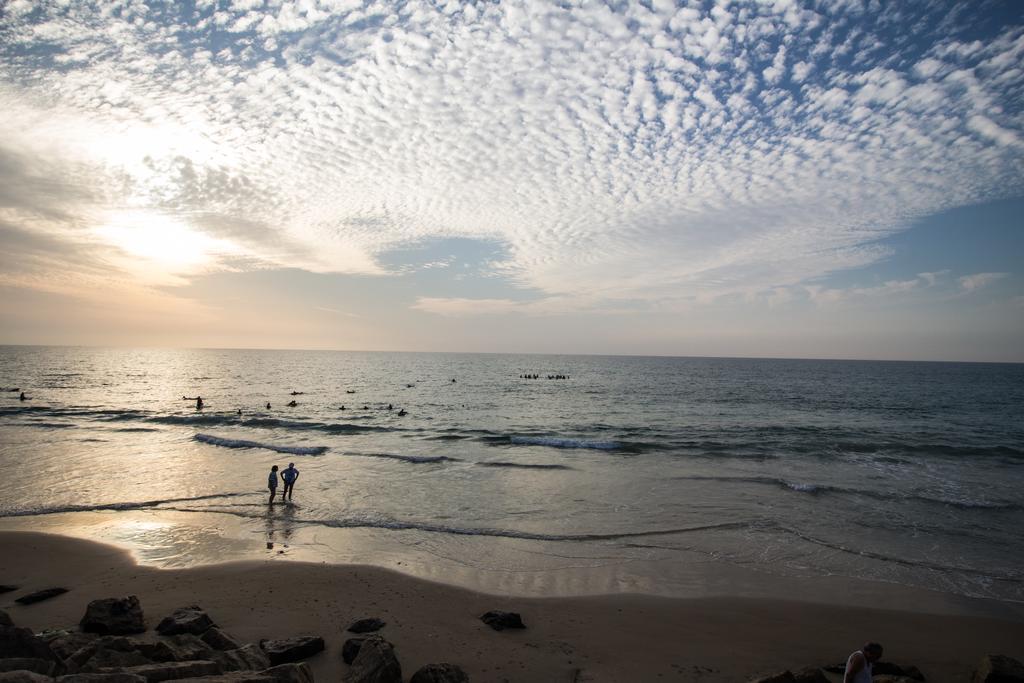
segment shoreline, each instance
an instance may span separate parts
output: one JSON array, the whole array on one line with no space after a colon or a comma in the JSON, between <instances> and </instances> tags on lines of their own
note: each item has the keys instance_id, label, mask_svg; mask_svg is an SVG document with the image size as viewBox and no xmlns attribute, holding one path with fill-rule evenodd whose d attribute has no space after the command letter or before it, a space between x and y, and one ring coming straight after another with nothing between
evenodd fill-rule
<instances>
[{"instance_id":1,"label":"shoreline","mask_svg":"<svg viewBox=\"0 0 1024 683\"><path fill-rule=\"evenodd\" d=\"M6 594L0 602L17 624L35 629L74 627L92 599L136 594L140 599L150 628L177 607L200 604L228 632L245 642L307 634L324 636L328 650L308 661L318 680L339 680L347 668L339 656L346 625L362 617L379 617L388 623L381 633L394 644L406 677L426 663L446 661L461 665L474 681L629 681L648 680L739 681L788 669L837 664L868 638L885 644L887 661L919 667L932 682L967 680L982 654L997 653L1024 660L1024 615L979 601L972 614L956 613L956 604L919 604L917 609L892 609L892 600L861 606L808 601L733 596L677 598L622 593L579 597L517 597L510 594L489 594L433 582L376 566L261 560L252 560L181 569L159 569L139 564L123 549L77 538L26 531L0 531L4 552L0 567L0 583L19 585L22 590ZM478 620L489 609L521 613L526 630L494 632ZM53 586L69 587L69 593L28 607L14 604L18 594ZM907 595L903 603L913 606L922 597ZM891 587L893 595L915 591ZM980 616L988 611L1005 613L998 616Z\"/></svg>"}]
</instances>

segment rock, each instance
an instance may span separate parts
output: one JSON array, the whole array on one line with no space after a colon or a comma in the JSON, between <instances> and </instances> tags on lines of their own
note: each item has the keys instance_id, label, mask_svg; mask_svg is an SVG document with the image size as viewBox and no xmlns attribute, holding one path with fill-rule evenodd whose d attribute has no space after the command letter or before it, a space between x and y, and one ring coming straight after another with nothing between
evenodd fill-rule
<instances>
[{"instance_id":1,"label":"rock","mask_svg":"<svg viewBox=\"0 0 1024 683\"><path fill-rule=\"evenodd\" d=\"M14 626L14 622L5 610L0 610L0 626Z\"/></svg>"},{"instance_id":2,"label":"rock","mask_svg":"<svg viewBox=\"0 0 1024 683\"><path fill-rule=\"evenodd\" d=\"M400 664L395 656L393 646L381 637L369 637L364 640L350 668L343 678L343 683L402 683L402 676Z\"/></svg>"},{"instance_id":3,"label":"rock","mask_svg":"<svg viewBox=\"0 0 1024 683\"><path fill-rule=\"evenodd\" d=\"M157 632L163 635L171 635L187 633L200 635L215 624L206 613L197 605L176 609L171 615L163 619L156 627Z\"/></svg>"},{"instance_id":4,"label":"rock","mask_svg":"<svg viewBox=\"0 0 1024 683\"><path fill-rule=\"evenodd\" d=\"M248 644L243 647L227 651L212 651L211 659L220 663L224 672L241 671L258 671L266 669L271 666L270 658L260 647L254 644Z\"/></svg>"},{"instance_id":5,"label":"rock","mask_svg":"<svg viewBox=\"0 0 1024 683\"><path fill-rule=\"evenodd\" d=\"M40 659L62 663L46 642L34 635L30 629L13 626L0 626L0 658L23 658Z\"/></svg>"},{"instance_id":6,"label":"rock","mask_svg":"<svg viewBox=\"0 0 1024 683\"><path fill-rule=\"evenodd\" d=\"M509 628L519 629L526 628L521 619L520 614L512 612L496 611L489 611L480 617L481 620L495 630L500 631Z\"/></svg>"},{"instance_id":7,"label":"rock","mask_svg":"<svg viewBox=\"0 0 1024 683\"><path fill-rule=\"evenodd\" d=\"M989 654L982 658L974 674L972 683L1024 683L1024 666L1017 660L1006 656Z\"/></svg>"},{"instance_id":8,"label":"rock","mask_svg":"<svg viewBox=\"0 0 1024 683\"><path fill-rule=\"evenodd\" d=\"M79 673L97 673L109 669L133 667L155 664L154 662L136 650L122 650L106 647L101 645L93 649L91 656L79 664ZM78 652L72 660L79 660Z\"/></svg>"},{"instance_id":9,"label":"rock","mask_svg":"<svg viewBox=\"0 0 1024 683\"><path fill-rule=\"evenodd\" d=\"M101 636L91 633L84 633L77 631L50 631L39 634L40 638L44 640L58 657L65 660L70 658L73 654L97 640Z\"/></svg>"},{"instance_id":10,"label":"rock","mask_svg":"<svg viewBox=\"0 0 1024 683\"><path fill-rule=\"evenodd\" d=\"M830 680L822 669L814 667L806 667L794 673L794 678L797 683L830 683Z\"/></svg>"},{"instance_id":11,"label":"rock","mask_svg":"<svg viewBox=\"0 0 1024 683\"><path fill-rule=\"evenodd\" d=\"M141 676L146 679L147 683L158 683L162 681L201 677L222 674L220 667L215 661L192 661L190 662L177 662L155 663L131 667L113 668L101 671L97 673L126 673Z\"/></svg>"},{"instance_id":12,"label":"rock","mask_svg":"<svg viewBox=\"0 0 1024 683\"><path fill-rule=\"evenodd\" d=\"M385 622L377 618L364 618L353 622L346 630L350 632L359 634L373 632L383 628L386 624Z\"/></svg>"},{"instance_id":13,"label":"rock","mask_svg":"<svg viewBox=\"0 0 1024 683\"><path fill-rule=\"evenodd\" d=\"M926 678L922 672L917 667L912 665L903 667L903 675L916 681L925 682Z\"/></svg>"},{"instance_id":14,"label":"rock","mask_svg":"<svg viewBox=\"0 0 1024 683\"><path fill-rule=\"evenodd\" d=\"M140 643L139 650L153 661L183 661L214 660L215 650L197 636L190 633L185 633L164 638L152 643Z\"/></svg>"},{"instance_id":15,"label":"rock","mask_svg":"<svg viewBox=\"0 0 1024 683\"><path fill-rule=\"evenodd\" d=\"M118 635L141 633L145 631L144 617L138 598L132 595L124 598L109 598L94 600L89 603L85 614L80 622L80 626L83 631L105 635L109 634Z\"/></svg>"},{"instance_id":16,"label":"rock","mask_svg":"<svg viewBox=\"0 0 1024 683\"><path fill-rule=\"evenodd\" d=\"M786 671L769 676L756 679L752 683L794 683L796 679L794 675L790 670Z\"/></svg>"},{"instance_id":17,"label":"rock","mask_svg":"<svg viewBox=\"0 0 1024 683\"><path fill-rule=\"evenodd\" d=\"M177 683L275 683L275 679L271 676L263 672L241 671L236 671L219 675L193 678L177 679Z\"/></svg>"},{"instance_id":18,"label":"rock","mask_svg":"<svg viewBox=\"0 0 1024 683\"><path fill-rule=\"evenodd\" d=\"M16 671L20 670L33 672L47 676L53 676L58 668L58 663L52 660L48 660L33 658L5 658L0 660L0 672L5 671Z\"/></svg>"},{"instance_id":19,"label":"rock","mask_svg":"<svg viewBox=\"0 0 1024 683\"><path fill-rule=\"evenodd\" d=\"M11 592L15 591L19 589L19 587L14 585L0 585L0 594Z\"/></svg>"},{"instance_id":20,"label":"rock","mask_svg":"<svg viewBox=\"0 0 1024 683\"><path fill-rule=\"evenodd\" d=\"M394 648L392 644L377 633L372 635L360 636L347 639L343 645L342 650L342 659L346 664L351 665L358 655L360 649L364 642L371 639L380 640L388 647Z\"/></svg>"},{"instance_id":21,"label":"rock","mask_svg":"<svg viewBox=\"0 0 1024 683\"><path fill-rule=\"evenodd\" d=\"M146 679L138 675L121 673L78 673L57 677L57 683L146 683Z\"/></svg>"},{"instance_id":22,"label":"rock","mask_svg":"<svg viewBox=\"0 0 1024 683\"><path fill-rule=\"evenodd\" d=\"M276 683L314 683L314 678L311 670L305 662L280 665L266 669L261 673L271 675Z\"/></svg>"},{"instance_id":23,"label":"rock","mask_svg":"<svg viewBox=\"0 0 1024 683\"><path fill-rule=\"evenodd\" d=\"M873 676L872 683L917 683L914 679L906 676L887 674L883 674L881 675Z\"/></svg>"},{"instance_id":24,"label":"rock","mask_svg":"<svg viewBox=\"0 0 1024 683\"><path fill-rule=\"evenodd\" d=\"M55 587L34 592L17 598L14 602L24 605L32 604L46 600L68 592L69 588Z\"/></svg>"},{"instance_id":25,"label":"rock","mask_svg":"<svg viewBox=\"0 0 1024 683\"><path fill-rule=\"evenodd\" d=\"M322 637L306 636L294 638L275 640L261 640L259 644L269 658L271 665L276 665L300 661L321 652L324 648L324 641Z\"/></svg>"},{"instance_id":26,"label":"rock","mask_svg":"<svg viewBox=\"0 0 1024 683\"><path fill-rule=\"evenodd\" d=\"M237 649L243 646L236 641L219 628L213 625L202 634L201 639L213 649L224 651Z\"/></svg>"},{"instance_id":27,"label":"rock","mask_svg":"<svg viewBox=\"0 0 1024 683\"><path fill-rule=\"evenodd\" d=\"M54 683L54 678L47 676L30 671L18 670L16 671L10 671L0 672L0 683Z\"/></svg>"},{"instance_id":28,"label":"rock","mask_svg":"<svg viewBox=\"0 0 1024 683\"><path fill-rule=\"evenodd\" d=\"M429 664L422 667L412 675L409 683L469 683L469 677L461 668L456 665L445 663L438 664Z\"/></svg>"}]
</instances>

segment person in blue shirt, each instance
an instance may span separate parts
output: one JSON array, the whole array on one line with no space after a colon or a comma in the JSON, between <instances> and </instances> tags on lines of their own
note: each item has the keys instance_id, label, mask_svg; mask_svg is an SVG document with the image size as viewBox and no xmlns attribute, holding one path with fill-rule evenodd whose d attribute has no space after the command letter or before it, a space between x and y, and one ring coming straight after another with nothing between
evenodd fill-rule
<instances>
[{"instance_id":1,"label":"person in blue shirt","mask_svg":"<svg viewBox=\"0 0 1024 683\"><path fill-rule=\"evenodd\" d=\"M268 503L272 505L276 496L276 491L278 483L278 465L273 465L269 474L268 481L268 488L270 492L270 495Z\"/></svg>"},{"instance_id":2,"label":"person in blue shirt","mask_svg":"<svg viewBox=\"0 0 1024 683\"><path fill-rule=\"evenodd\" d=\"M289 463L289 467L282 471L281 476L284 482L284 488L282 494L282 499L286 499L291 500L294 484L299 475L299 470L296 469L294 463Z\"/></svg>"}]
</instances>

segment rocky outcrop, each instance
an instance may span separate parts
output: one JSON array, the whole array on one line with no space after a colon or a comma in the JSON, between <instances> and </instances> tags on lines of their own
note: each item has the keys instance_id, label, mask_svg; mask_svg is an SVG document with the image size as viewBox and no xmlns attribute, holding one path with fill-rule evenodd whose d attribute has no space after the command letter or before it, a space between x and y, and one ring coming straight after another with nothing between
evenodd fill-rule
<instances>
[{"instance_id":1,"label":"rocky outcrop","mask_svg":"<svg viewBox=\"0 0 1024 683\"><path fill-rule=\"evenodd\" d=\"M223 651L232 650L240 648L242 644L236 641L218 627L212 626L202 634L201 639L213 649Z\"/></svg>"},{"instance_id":2,"label":"rocky outcrop","mask_svg":"<svg viewBox=\"0 0 1024 683\"><path fill-rule=\"evenodd\" d=\"M69 589L60 587L54 587L38 591L16 598L15 602L24 605L28 605L44 601L68 592Z\"/></svg>"},{"instance_id":3,"label":"rocky outcrop","mask_svg":"<svg viewBox=\"0 0 1024 683\"><path fill-rule=\"evenodd\" d=\"M0 609L0 626L14 626L14 622L6 611Z\"/></svg>"},{"instance_id":4,"label":"rocky outcrop","mask_svg":"<svg viewBox=\"0 0 1024 683\"><path fill-rule=\"evenodd\" d=\"M311 670L307 664L302 662L296 663L283 664L266 669L263 673L271 676L276 683L314 683L314 678Z\"/></svg>"},{"instance_id":5,"label":"rocky outcrop","mask_svg":"<svg viewBox=\"0 0 1024 683\"><path fill-rule=\"evenodd\" d=\"M249 644L240 648L226 651L211 651L211 659L218 662L225 672L242 671L257 671L266 669L271 666L269 656L258 646L254 644Z\"/></svg>"},{"instance_id":6,"label":"rocky outcrop","mask_svg":"<svg viewBox=\"0 0 1024 683\"><path fill-rule=\"evenodd\" d=\"M99 671L98 673L125 673L137 675L146 679L147 683L158 683L162 681L201 677L220 674L223 672L217 662L207 661L191 661L189 662L175 662L153 663L138 666L114 668Z\"/></svg>"},{"instance_id":7,"label":"rocky outcrop","mask_svg":"<svg viewBox=\"0 0 1024 683\"><path fill-rule=\"evenodd\" d=\"M0 658L18 658L39 659L55 662L59 666L63 666L62 660L56 655L45 641L34 635L30 629L13 626L0 626Z\"/></svg>"},{"instance_id":8,"label":"rocky outcrop","mask_svg":"<svg viewBox=\"0 0 1024 683\"><path fill-rule=\"evenodd\" d=\"M351 667L343 677L343 683L402 683L401 667L394 653L393 646L381 637L367 637L361 645L358 654L353 661Z\"/></svg>"},{"instance_id":9,"label":"rocky outcrop","mask_svg":"<svg viewBox=\"0 0 1024 683\"><path fill-rule=\"evenodd\" d=\"M276 665L301 661L324 650L324 638L313 636L305 636L296 638L273 640L261 640L259 644L268 657L272 665Z\"/></svg>"},{"instance_id":10,"label":"rocky outcrop","mask_svg":"<svg viewBox=\"0 0 1024 683\"><path fill-rule=\"evenodd\" d=\"M48 660L33 658L5 658L0 660L0 672L24 670L48 676L52 676L58 673L58 663L52 660Z\"/></svg>"},{"instance_id":11,"label":"rocky outcrop","mask_svg":"<svg viewBox=\"0 0 1024 683\"><path fill-rule=\"evenodd\" d=\"M195 605L175 610L170 616L164 618L156 627L157 632L163 635L189 634L200 635L215 624L203 609Z\"/></svg>"},{"instance_id":12,"label":"rocky outcrop","mask_svg":"<svg viewBox=\"0 0 1024 683\"><path fill-rule=\"evenodd\" d=\"M52 683L55 681L52 677L28 671L20 670L12 671L0 672L0 683Z\"/></svg>"},{"instance_id":13,"label":"rocky outcrop","mask_svg":"<svg viewBox=\"0 0 1024 683\"><path fill-rule=\"evenodd\" d=\"M76 652L96 641L100 636L93 633L83 633L79 631L61 630L42 632L39 637L46 642L57 656L63 660L67 660Z\"/></svg>"},{"instance_id":14,"label":"rocky outcrop","mask_svg":"<svg viewBox=\"0 0 1024 683\"><path fill-rule=\"evenodd\" d=\"M489 611L480 617L481 620L495 630L500 631L507 629L521 629L526 628L519 613L500 611Z\"/></svg>"},{"instance_id":15,"label":"rocky outcrop","mask_svg":"<svg viewBox=\"0 0 1024 683\"><path fill-rule=\"evenodd\" d=\"M1024 664L1017 660L1007 656L990 654L984 656L975 671L972 683L1024 683Z\"/></svg>"},{"instance_id":16,"label":"rocky outcrop","mask_svg":"<svg viewBox=\"0 0 1024 683\"><path fill-rule=\"evenodd\" d=\"M469 683L469 677L459 666L447 663L440 663L438 664L429 664L422 667L413 674L410 683Z\"/></svg>"},{"instance_id":17,"label":"rocky outcrop","mask_svg":"<svg viewBox=\"0 0 1024 683\"><path fill-rule=\"evenodd\" d=\"M825 672L822 669L814 667L806 667L794 673L794 680L798 683L831 683Z\"/></svg>"},{"instance_id":18,"label":"rocky outcrop","mask_svg":"<svg viewBox=\"0 0 1024 683\"><path fill-rule=\"evenodd\" d=\"M377 618L364 618L353 622L346 630L353 633L360 634L377 631L384 627L387 623Z\"/></svg>"},{"instance_id":19,"label":"rocky outcrop","mask_svg":"<svg viewBox=\"0 0 1024 683\"><path fill-rule=\"evenodd\" d=\"M134 595L122 598L106 598L90 602L83 617L80 622L80 626L83 631L105 635L109 634L122 635L141 633L146 630L143 613L138 598Z\"/></svg>"},{"instance_id":20,"label":"rocky outcrop","mask_svg":"<svg viewBox=\"0 0 1024 683\"><path fill-rule=\"evenodd\" d=\"M55 683L146 683L146 679L138 675L123 673L77 673L63 676L57 678Z\"/></svg>"}]
</instances>

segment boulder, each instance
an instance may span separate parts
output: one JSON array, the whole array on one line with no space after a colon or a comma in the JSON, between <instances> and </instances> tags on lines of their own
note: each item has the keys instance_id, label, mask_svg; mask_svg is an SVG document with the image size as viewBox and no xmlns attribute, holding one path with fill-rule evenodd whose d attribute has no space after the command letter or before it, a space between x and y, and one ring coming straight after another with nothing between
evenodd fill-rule
<instances>
[{"instance_id":1,"label":"boulder","mask_svg":"<svg viewBox=\"0 0 1024 683\"><path fill-rule=\"evenodd\" d=\"M15 591L19 589L19 587L14 585L0 585L0 594L11 592Z\"/></svg>"},{"instance_id":2,"label":"boulder","mask_svg":"<svg viewBox=\"0 0 1024 683\"><path fill-rule=\"evenodd\" d=\"M172 636L149 643L139 643L139 650L153 661L184 661L213 660L216 651L197 636L189 633L185 633Z\"/></svg>"},{"instance_id":3,"label":"boulder","mask_svg":"<svg viewBox=\"0 0 1024 683\"><path fill-rule=\"evenodd\" d=\"M201 639L214 650L219 650L224 651L237 649L243 646L236 641L218 627L212 626L202 634Z\"/></svg>"},{"instance_id":4,"label":"boulder","mask_svg":"<svg viewBox=\"0 0 1024 683\"><path fill-rule=\"evenodd\" d=\"M280 665L266 669L262 673L272 676L275 683L314 683L314 678L311 670L305 662Z\"/></svg>"},{"instance_id":5,"label":"boulder","mask_svg":"<svg viewBox=\"0 0 1024 683\"><path fill-rule=\"evenodd\" d=\"M422 667L413 674L410 683L469 683L469 677L461 668L454 664L442 663L437 664L429 664Z\"/></svg>"},{"instance_id":6,"label":"boulder","mask_svg":"<svg viewBox=\"0 0 1024 683\"><path fill-rule=\"evenodd\" d=\"M121 650L101 645L92 649L92 654L84 661L79 664L78 671L82 673L96 673L111 669L131 667L153 664L154 662L136 650ZM77 662L80 658L76 652L72 660Z\"/></svg>"},{"instance_id":7,"label":"boulder","mask_svg":"<svg viewBox=\"0 0 1024 683\"><path fill-rule=\"evenodd\" d=\"M393 645L378 634L362 636L347 639L342 647L342 659L346 664L351 665L358 655L360 649L364 642L371 639L380 640L387 646L393 648Z\"/></svg>"},{"instance_id":8,"label":"boulder","mask_svg":"<svg viewBox=\"0 0 1024 683\"><path fill-rule=\"evenodd\" d=\"M0 626L0 658L21 658L40 659L62 663L61 661L44 640L34 635L30 629L13 626Z\"/></svg>"},{"instance_id":9,"label":"boulder","mask_svg":"<svg viewBox=\"0 0 1024 683\"><path fill-rule=\"evenodd\" d=\"M0 672L0 683L54 683L54 678L26 670L18 670L16 671L10 671Z\"/></svg>"},{"instance_id":10,"label":"boulder","mask_svg":"<svg viewBox=\"0 0 1024 683\"><path fill-rule=\"evenodd\" d=\"M171 635L187 633L197 635L201 635L209 628L215 625L206 612L196 605L175 610L171 615L163 619L156 627L157 632L163 635Z\"/></svg>"},{"instance_id":11,"label":"boulder","mask_svg":"<svg viewBox=\"0 0 1024 683\"><path fill-rule=\"evenodd\" d=\"M822 669L814 667L806 667L794 673L794 678L797 683L830 683L830 679Z\"/></svg>"},{"instance_id":12,"label":"boulder","mask_svg":"<svg viewBox=\"0 0 1024 683\"><path fill-rule=\"evenodd\" d=\"M138 675L121 673L78 673L57 677L57 683L146 683L146 679Z\"/></svg>"},{"instance_id":13,"label":"boulder","mask_svg":"<svg viewBox=\"0 0 1024 683\"><path fill-rule=\"evenodd\" d=\"M124 673L137 675L146 679L147 683L158 683L162 681L201 677L222 674L220 667L216 662L208 661L193 661L189 662L173 662L157 663L128 667L110 668L97 673Z\"/></svg>"},{"instance_id":14,"label":"boulder","mask_svg":"<svg viewBox=\"0 0 1024 683\"><path fill-rule=\"evenodd\" d=\"M395 656L393 647L382 638L371 638L366 639L362 644L357 655L350 668L343 677L343 683L402 683L402 676L400 664Z\"/></svg>"},{"instance_id":15,"label":"boulder","mask_svg":"<svg viewBox=\"0 0 1024 683\"><path fill-rule=\"evenodd\" d=\"M0 660L0 672L7 671L28 671L48 676L53 676L58 670L58 663L52 660L39 659L35 658L5 658Z\"/></svg>"},{"instance_id":16,"label":"boulder","mask_svg":"<svg viewBox=\"0 0 1024 683\"><path fill-rule=\"evenodd\" d=\"M275 683L275 679L271 676L263 672L243 671L236 671L218 675L181 679L177 679L176 683Z\"/></svg>"},{"instance_id":17,"label":"boulder","mask_svg":"<svg viewBox=\"0 0 1024 683\"><path fill-rule=\"evenodd\" d=\"M226 651L211 651L211 659L220 663L224 672L243 671L258 671L266 669L271 666L270 658L260 647L254 644L248 644L240 648Z\"/></svg>"},{"instance_id":18,"label":"boulder","mask_svg":"<svg viewBox=\"0 0 1024 683\"><path fill-rule=\"evenodd\" d=\"M914 666L902 666L894 663L882 661L878 661L873 664L872 671L872 676L886 675L911 678L920 681L924 681L925 679L922 673Z\"/></svg>"},{"instance_id":19,"label":"boulder","mask_svg":"<svg viewBox=\"0 0 1024 683\"><path fill-rule=\"evenodd\" d=\"M362 634L377 631L384 627L387 623L377 618L364 618L353 622L346 630L353 633Z\"/></svg>"},{"instance_id":20,"label":"boulder","mask_svg":"<svg viewBox=\"0 0 1024 683\"><path fill-rule=\"evenodd\" d=\"M14 622L6 611L0 609L0 626L14 626Z\"/></svg>"},{"instance_id":21,"label":"boulder","mask_svg":"<svg viewBox=\"0 0 1024 683\"><path fill-rule=\"evenodd\" d=\"M512 612L496 611L489 611L480 617L481 620L495 630L500 631L507 629L523 629L525 626L522 621L520 614Z\"/></svg>"},{"instance_id":22,"label":"boulder","mask_svg":"<svg viewBox=\"0 0 1024 683\"><path fill-rule=\"evenodd\" d=\"M269 658L271 665L276 665L300 661L319 653L324 650L324 641L322 637L304 636L289 639L269 640L261 640L259 644Z\"/></svg>"},{"instance_id":23,"label":"boulder","mask_svg":"<svg viewBox=\"0 0 1024 683\"><path fill-rule=\"evenodd\" d=\"M76 652L97 640L101 636L91 633L84 633L77 631L50 631L39 634L40 638L44 640L58 657L65 660L69 658Z\"/></svg>"},{"instance_id":24,"label":"boulder","mask_svg":"<svg viewBox=\"0 0 1024 683\"><path fill-rule=\"evenodd\" d=\"M1007 656L988 654L981 659L972 679L972 683L1024 683L1024 665L1017 660Z\"/></svg>"},{"instance_id":25,"label":"boulder","mask_svg":"<svg viewBox=\"0 0 1024 683\"><path fill-rule=\"evenodd\" d=\"M17 598L14 602L24 605L32 604L46 600L68 592L69 589L58 587L53 587L34 592Z\"/></svg>"},{"instance_id":26,"label":"boulder","mask_svg":"<svg viewBox=\"0 0 1024 683\"><path fill-rule=\"evenodd\" d=\"M770 676L755 679L752 683L795 683L795 676L791 671L787 670Z\"/></svg>"},{"instance_id":27,"label":"boulder","mask_svg":"<svg viewBox=\"0 0 1024 683\"><path fill-rule=\"evenodd\" d=\"M105 635L109 634L118 635L141 633L145 631L144 617L138 598L133 595L122 598L108 598L91 601L88 605L85 614L79 623L82 631Z\"/></svg>"}]
</instances>

